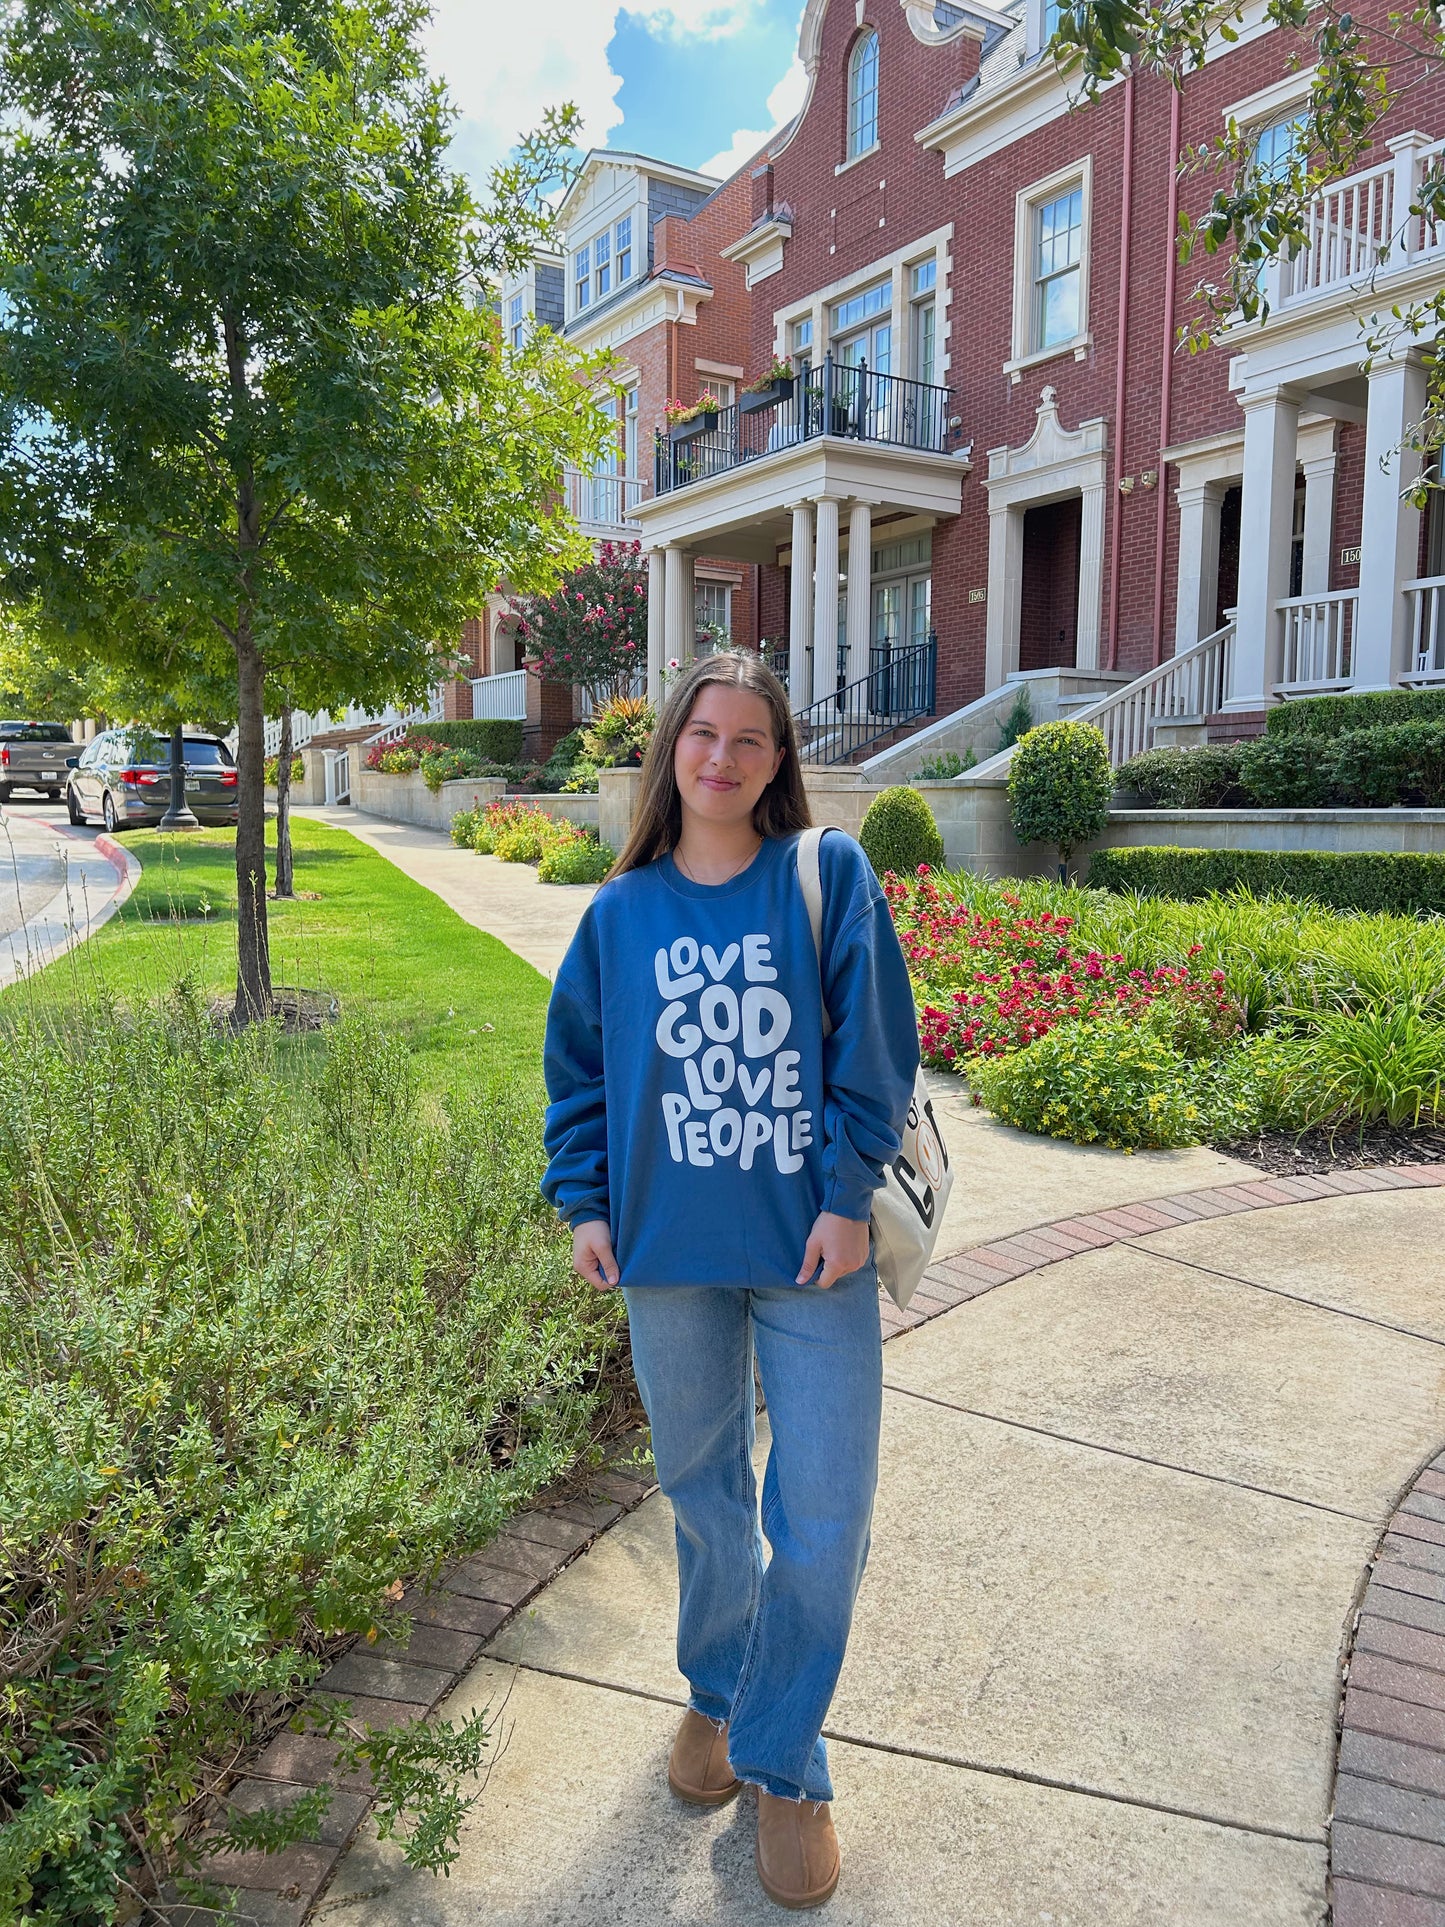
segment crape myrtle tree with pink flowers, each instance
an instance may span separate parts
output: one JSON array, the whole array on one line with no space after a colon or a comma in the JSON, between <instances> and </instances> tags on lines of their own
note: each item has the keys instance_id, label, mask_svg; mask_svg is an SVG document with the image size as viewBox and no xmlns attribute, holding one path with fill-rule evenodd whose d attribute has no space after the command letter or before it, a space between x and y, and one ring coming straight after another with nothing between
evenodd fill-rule
<instances>
[{"instance_id":1,"label":"crape myrtle tree with pink flowers","mask_svg":"<svg viewBox=\"0 0 1445 1927\"><path fill-rule=\"evenodd\" d=\"M511 606L518 617L517 637L525 652L525 668L541 679L576 685L587 690L596 706L632 691L636 679L646 672L647 650L648 567L638 543L603 542L593 558L569 571L553 594L513 599Z\"/></svg>"}]
</instances>

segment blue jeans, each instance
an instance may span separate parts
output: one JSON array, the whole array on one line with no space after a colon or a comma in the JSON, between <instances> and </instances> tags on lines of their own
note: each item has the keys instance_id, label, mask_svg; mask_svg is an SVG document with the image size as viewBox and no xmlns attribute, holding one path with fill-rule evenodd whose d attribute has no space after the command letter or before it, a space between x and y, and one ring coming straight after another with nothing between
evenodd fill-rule
<instances>
[{"instance_id":1,"label":"blue jeans","mask_svg":"<svg viewBox=\"0 0 1445 1927\"><path fill-rule=\"evenodd\" d=\"M881 1414L881 1336L875 1265L871 1259L825 1292L813 1286L759 1290L680 1286L625 1289L635 1374L650 1420L659 1483L674 1507L680 1588L677 1658L696 1710L716 1722L730 1721L729 1756L736 1776L782 1798L832 1799L822 1728L838 1677L868 1550ZM773 1436L763 1483L762 1522L773 1556L764 1569L754 1473L754 1347Z\"/></svg>"}]
</instances>

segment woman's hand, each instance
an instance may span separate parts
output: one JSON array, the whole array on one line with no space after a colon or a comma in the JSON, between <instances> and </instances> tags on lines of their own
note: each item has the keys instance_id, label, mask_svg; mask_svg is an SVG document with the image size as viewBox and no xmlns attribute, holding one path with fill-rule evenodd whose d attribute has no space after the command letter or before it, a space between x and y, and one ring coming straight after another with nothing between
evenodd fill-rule
<instances>
[{"instance_id":1,"label":"woman's hand","mask_svg":"<svg viewBox=\"0 0 1445 1927\"><path fill-rule=\"evenodd\" d=\"M820 1263L823 1269L816 1285L823 1289L828 1288L839 1278L859 1269L868 1259L870 1237L869 1222L853 1220L830 1212L821 1212L815 1221L806 1243L803 1264L795 1283L805 1284Z\"/></svg>"},{"instance_id":2,"label":"woman's hand","mask_svg":"<svg viewBox=\"0 0 1445 1927\"><path fill-rule=\"evenodd\" d=\"M619 1273L613 1249L608 1222L602 1218L584 1222L573 1229L573 1269L597 1290L610 1290L618 1284Z\"/></svg>"}]
</instances>

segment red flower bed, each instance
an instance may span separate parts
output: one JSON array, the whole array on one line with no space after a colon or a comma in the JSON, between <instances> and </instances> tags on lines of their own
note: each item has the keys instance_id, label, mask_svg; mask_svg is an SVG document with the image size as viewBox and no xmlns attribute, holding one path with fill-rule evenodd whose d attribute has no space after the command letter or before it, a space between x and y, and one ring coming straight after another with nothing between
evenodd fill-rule
<instances>
[{"instance_id":1,"label":"red flower bed","mask_svg":"<svg viewBox=\"0 0 1445 1927\"><path fill-rule=\"evenodd\" d=\"M1112 1018L1139 1022L1156 1010L1167 1017L1175 1045L1191 1054L1214 1049L1241 1028L1241 1014L1225 993L1223 972L1199 970L1196 945L1182 962L1148 971L1129 967L1123 955L1076 950L1069 939L1074 919L1045 912L991 918L945 899L923 866L912 885L890 875L884 886L911 974L934 999L923 1006L918 1026L924 1062L948 1069L975 1055L995 1056L1024 1047L1062 1023ZM1019 911L1019 899L1004 894L1004 902Z\"/></svg>"}]
</instances>

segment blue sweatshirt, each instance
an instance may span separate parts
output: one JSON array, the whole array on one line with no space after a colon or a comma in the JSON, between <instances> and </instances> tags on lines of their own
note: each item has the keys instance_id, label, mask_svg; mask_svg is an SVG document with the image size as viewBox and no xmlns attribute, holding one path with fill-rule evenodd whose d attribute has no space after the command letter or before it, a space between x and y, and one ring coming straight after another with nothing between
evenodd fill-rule
<instances>
[{"instance_id":1,"label":"blue sweatshirt","mask_svg":"<svg viewBox=\"0 0 1445 1927\"><path fill-rule=\"evenodd\" d=\"M810 1230L821 1209L862 1222L899 1146L919 1061L915 1014L908 973L884 897L860 845L840 832L821 838L824 984L835 1031L824 1041L818 964L796 866L796 835L768 839L741 875L720 885L701 885L683 876L669 855L602 886L585 913L555 981L548 1014L544 1061L548 1096L544 1193L569 1224L607 1219L623 1286L703 1285L772 1288L794 1285Z\"/></svg>"}]
</instances>

